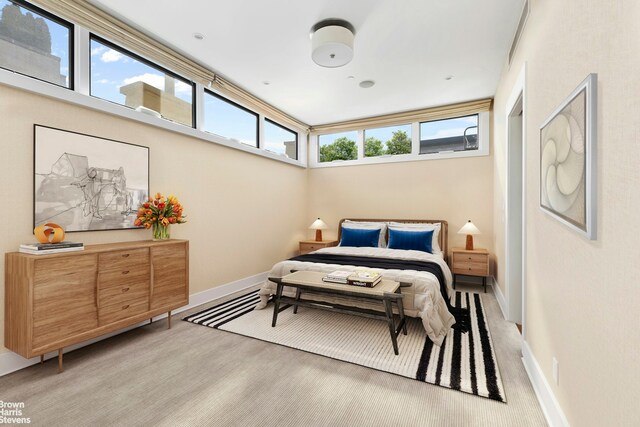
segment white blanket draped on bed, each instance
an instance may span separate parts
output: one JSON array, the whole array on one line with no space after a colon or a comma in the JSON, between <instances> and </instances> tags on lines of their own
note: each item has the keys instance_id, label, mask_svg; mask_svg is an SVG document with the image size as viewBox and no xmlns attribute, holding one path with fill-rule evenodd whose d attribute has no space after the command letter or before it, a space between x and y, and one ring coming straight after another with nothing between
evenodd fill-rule
<instances>
[{"instance_id":1,"label":"white blanket draped on bed","mask_svg":"<svg viewBox=\"0 0 640 427\"><path fill-rule=\"evenodd\" d=\"M383 278L412 284L411 287L402 288L405 315L421 318L425 330L430 339L438 346L442 343L450 328L456 321L449 311L440 290L440 285L436 277L432 273L419 271L390 269L381 271ZM444 274L448 296L452 295L452 276L448 266L441 256L419 251L363 247L330 247L315 251L317 253L399 259L417 261L431 261L440 265ZM293 270L305 270L327 272L338 270L354 270L357 266L318 263L285 260L276 264L271 270L270 277L281 277L287 275ZM261 300L256 309L261 309L266 307L269 296L275 294L276 284L267 280L259 292ZM294 297L295 289L284 287L283 294Z\"/></svg>"}]
</instances>

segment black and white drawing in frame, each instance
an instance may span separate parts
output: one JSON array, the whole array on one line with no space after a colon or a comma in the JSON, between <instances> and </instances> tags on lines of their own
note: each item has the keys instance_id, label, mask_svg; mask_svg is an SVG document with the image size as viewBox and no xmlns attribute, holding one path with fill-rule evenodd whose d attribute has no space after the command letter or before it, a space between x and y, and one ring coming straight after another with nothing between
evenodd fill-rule
<instances>
[{"instance_id":1,"label":"black and white drawing in frame","mask_svg":"<svg viewBox=\"0 0 640 427\"><path fill-rule=\"evenodd\" d=\"M597 74L590 74L550 116L542 125L540 129L540 207L547 213L591 240L596 240L597 209L596 192L596 152Z\"/></svg>"},{"instance_id":2,"label":"black and white drawing in frame","mask_svg":"<svg viewBox=\"0 0 640 427\"><path fill-rule=\"evenodd\" d=\"M133 225L137 207L149 197L149 148L141 146L34 124L34 226L48 222L53 222L62 226L67 232L140 228Z\"/></svg>"}]
</instances>

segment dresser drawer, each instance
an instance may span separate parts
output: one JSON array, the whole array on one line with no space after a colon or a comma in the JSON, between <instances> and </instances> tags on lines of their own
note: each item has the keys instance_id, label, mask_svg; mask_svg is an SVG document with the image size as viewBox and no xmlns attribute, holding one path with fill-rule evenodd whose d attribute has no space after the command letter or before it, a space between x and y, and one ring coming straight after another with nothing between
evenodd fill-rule
<instances>
[{"instance_id":1,"label":"dresser drawer","mask_svg":"<svg viewBox=\"0 0 640 427\"><path fill-rule=\"evenodd\" d=\"M99 257L99 272L117 270L130 270L149 263L149 248L143 248L141 249L137 249L118 251L100 254Z\"/></svg>"},{"instance_id":2,"label":"dresser drawer","mask_svg":"<svg viewBox=\"0 0 640 427\"><path fill-rule=\"evenodd\" d=\"M119 287L122 285L131 285L143 281L149 281L150 267L149 265L141 265L143 266L128 267L124 267L118 270L111 270L104 272L100 272L98 276L98 289L103 290L112 287Z\"/></svg>"},{"instance_id":3,"label":"dresser drawer","mask_svg":"<svg viewBox=\"0 0 640 427\"><path fill-rule=\"evenodd\" d=\"M322 244L304 243L300 243L300 252L302 253L306 253L310 252L326 247L326 246Z\"/></svg>"},{"instance_id":4,"label":"dresser drawer","mask_svg":"<svg viewBox=\"0 0 640 427\"><path fill-rule=\"evenodd\" d=\"M453 274L461 274L479 276L486 276L489 274L488 263L464 262L454 262L453 267Z\"/></svg>"},{"instance_id":5,"label":"dresser drawer","mask_svg":"<svg viewBox=\"0 0 640 427\"><path fill-rule=\"evenodd\" d=\"M137 315L147 312L149 309L149 302L148 297L143 297L141 298L133 299L129 298L126 302L100 307L99 312L99 324L102 326Z\"/></svg>"},{"instance_id":6,"label":"dresser drawer","mask_svg":"<svg viewBox=\"0 0 640 427\"><path fill-rule=\"evenodd\" d=\"M474 253L454 253L453 258L453 264L460 262L483 263L487 263L488 259L488 254Z\"/></svg>"},{"instance_id":7,"label":"dresser drawer","mask_svg":"<svg viewBox=\"0 0 640 427\"><path fill-rule=\"evenodd\" d=\"M130 301L137 301L143 299L148 300L150 289L150 281L148 277L137 278L135 281L124 282L117 285L113 284L99 289L98 293L99 307L103 308L112 305L116 305L120 304L125 305Z\"/></svg>"}]
</instances>

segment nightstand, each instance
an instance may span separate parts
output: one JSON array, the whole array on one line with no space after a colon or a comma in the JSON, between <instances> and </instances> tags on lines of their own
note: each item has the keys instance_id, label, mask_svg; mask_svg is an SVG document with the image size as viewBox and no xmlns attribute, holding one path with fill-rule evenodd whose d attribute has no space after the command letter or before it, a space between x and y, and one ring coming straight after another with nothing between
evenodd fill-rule
<instances>
[{"instance_id":1,"label":"nightstand","mask_svg":"<svg viewBox=\"0 0 640 427\"><path fill-rule=\"evenodd\" d=\"M478 249L468 250L461 248L452 248L452 259L451 263L453 276L453 286L455 290L456 276L459 275L482 277L483 281L484 292L486 293L486 279L489 274L490 253L485 249Z\"/></svg>"},{"instance_id":2,"label":"nightstand","mask_svg":"<svg viewBox=\"0 0 640 427\"><path fill-rule=\"evenodd\" d=\"M299 250L300 256L316 250L327 247L337 246L338 242L337 240L325 240L321 241L309 240L299 241Z\"/></svg>"}]
</instances>

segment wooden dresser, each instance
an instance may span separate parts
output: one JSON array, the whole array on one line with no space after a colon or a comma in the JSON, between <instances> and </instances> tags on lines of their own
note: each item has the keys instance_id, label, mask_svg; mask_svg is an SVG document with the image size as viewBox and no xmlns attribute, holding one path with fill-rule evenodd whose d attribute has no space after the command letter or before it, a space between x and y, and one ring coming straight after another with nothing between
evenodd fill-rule
<instances>
[{"instance_id":1,"label":"wooden dresser","mask_svg":"<svg viewBox=\"0 0 640 427\"><path fill-rule=\"evenodd\" d=\"M42 255L31 255L15 252L5 254L5 347L29 359L58 349L59 370L62 371L62 348L150 319L165 312L169 314L168 328L171 324L171 310L188 304L189 292L189 243L183 240L141 241L86 246L84 251Z\"/></svg>"}]
</instances>

